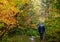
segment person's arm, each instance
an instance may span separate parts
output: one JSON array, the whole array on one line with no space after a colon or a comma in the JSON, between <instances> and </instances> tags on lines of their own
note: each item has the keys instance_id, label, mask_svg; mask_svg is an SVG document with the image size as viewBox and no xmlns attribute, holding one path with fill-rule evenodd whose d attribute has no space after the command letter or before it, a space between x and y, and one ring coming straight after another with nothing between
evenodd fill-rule
<instances>
[{"instance_id":1,"label":"person's arm","mask_svg":"<svg viewBox=\"0 0 60 42\"><path fill-rule=\"evenodd\" d=\"M41 30L39 25L38 30L39 34Z\"/></svg>"},{"instance_id":2,"label":"person's arm","mask_svg":"<svg viewBox=\"0 0 60 42\"><path fill-rule=\"evenodd\" d=\"M43 30L45 33L45 26L43 26Z\"/></svg>"}]
</instances>

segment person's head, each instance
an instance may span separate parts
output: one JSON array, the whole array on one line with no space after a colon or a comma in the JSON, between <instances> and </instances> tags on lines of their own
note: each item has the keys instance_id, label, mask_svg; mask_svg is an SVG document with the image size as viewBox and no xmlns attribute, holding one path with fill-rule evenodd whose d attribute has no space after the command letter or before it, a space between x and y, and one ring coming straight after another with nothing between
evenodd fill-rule
<instances>
[{"instance_id":1,"label":"person's head","mask_svg":"<svg viewBox=\"0 0 60 42\"><path fill-rule=\"evenodd\" d=\"M42 22L38 25L40 26L44 26L44 23Z\"/></svg>"}]
</instances>

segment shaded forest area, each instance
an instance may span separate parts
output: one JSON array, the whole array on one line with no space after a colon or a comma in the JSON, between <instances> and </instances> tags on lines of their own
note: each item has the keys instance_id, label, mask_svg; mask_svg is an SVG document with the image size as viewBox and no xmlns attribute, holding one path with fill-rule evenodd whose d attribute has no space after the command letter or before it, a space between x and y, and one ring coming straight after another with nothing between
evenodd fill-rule
<instances>
[{"instance_id":1,"label":"shaded forest area","mask_svg":"<svg viewBox=\"0 0 60 42\"><path fill-rule=\"evenodd\" d=\"M39 20L40 14L37 13L38 9L34 6L36 4L32 2L34 1L32 0L0 0L0 42L21 42L19 41L24 42L30 42L29 39L29 37L34 36L36 37L37 41L38 42L39 42L39 37L38 28L38 24L41 22ZM53 0L49 3L51 4L51 8L49 10L50 13L48 17L46 19L45 17L45 22L44 23L46 27L45 36L46 42L60 42L60 0ZM49 0L45 0L47 1ZM34 2L36 2L35 0Z\"/></svg>"}]
</instances>

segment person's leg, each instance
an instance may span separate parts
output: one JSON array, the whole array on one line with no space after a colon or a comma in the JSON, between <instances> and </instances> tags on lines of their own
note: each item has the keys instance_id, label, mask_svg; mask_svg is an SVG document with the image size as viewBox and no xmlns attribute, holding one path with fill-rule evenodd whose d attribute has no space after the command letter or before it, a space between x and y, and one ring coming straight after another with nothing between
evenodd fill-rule
<instances>
[{"instance_id":1,"label":"person's leg","mask_svg":"<svg viewBox=\"0 0 60 42\"><path fill-rule=\"evenodd\" d=\"M40 38L42 41L42 33L40 33Z\"/></svg>"},{"instance_id":2,"label":"person's leg","mask_svg":"<svg viewBox=\"0 0 60 42\"><path fill-rule=\"evenodd\" d=\"M44 37L43 34L45 33L40 33L40 38L42 41Z\"/></svg>"},{"instance_id":3,"label":"person's leg","mask_svg":"<svg viewBox=\"0 0 60 42\"><path fill-rule=\"evenodd\" d=\"M41 42L45 42L44 37L44 33L40 33L40 38Z\"/></svg>"}]
</instances>

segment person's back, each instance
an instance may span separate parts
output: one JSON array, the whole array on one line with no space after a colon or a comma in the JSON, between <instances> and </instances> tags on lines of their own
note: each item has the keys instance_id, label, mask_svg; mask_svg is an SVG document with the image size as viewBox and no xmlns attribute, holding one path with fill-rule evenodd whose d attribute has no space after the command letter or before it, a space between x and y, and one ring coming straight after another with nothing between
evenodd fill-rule
<instances>
[{"instance_id":1,"label":"person's back","mask_svg":"<svg viewBox=\"0 0 60 42\"><path fill-rule=\"evenodd\" d=\"M39 32L40 33L44 33L45 31L45 26L42 24L40 24L38 28Z\"/></svg>"},{"instance_id":2,"label":"person's back","mask_svg":"<svg viewBox=\"0 0 60 42\"><path fill-rule=\"evenodd\" d=\"M40 35L40 38L42 41L43 37L45 31L45 27L44 24L39 24L38 31Z\"/></svg>"}]
</instances>

